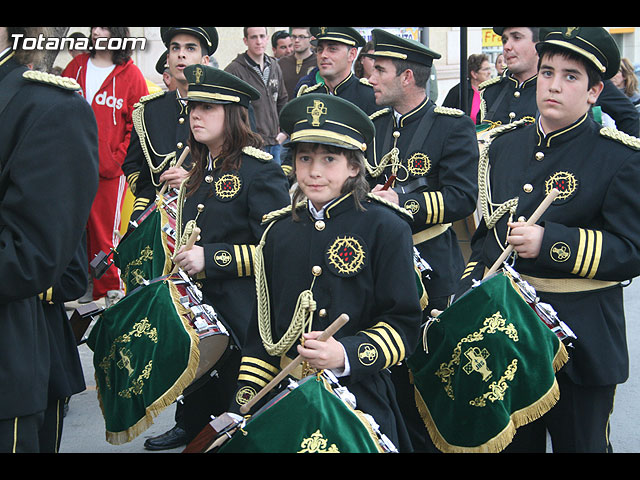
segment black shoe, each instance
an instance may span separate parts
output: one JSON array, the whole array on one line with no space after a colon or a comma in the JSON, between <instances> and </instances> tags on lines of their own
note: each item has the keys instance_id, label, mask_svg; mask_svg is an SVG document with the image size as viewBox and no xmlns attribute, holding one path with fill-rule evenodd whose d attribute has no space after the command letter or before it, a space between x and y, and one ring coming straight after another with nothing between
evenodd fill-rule
<instances>
[{"instance_id":1,"label":"black shoe","mask_svg":"<svg viewBox=\"0 0 640 480\"><path fill-rule=\"evenodd\" d=\"M187 434L182 428L177 425L168 431L160 435L147 439L144 444L145 449L157 451L171 449L178 447L187 445Z\"/></svg>"}]
</instances>

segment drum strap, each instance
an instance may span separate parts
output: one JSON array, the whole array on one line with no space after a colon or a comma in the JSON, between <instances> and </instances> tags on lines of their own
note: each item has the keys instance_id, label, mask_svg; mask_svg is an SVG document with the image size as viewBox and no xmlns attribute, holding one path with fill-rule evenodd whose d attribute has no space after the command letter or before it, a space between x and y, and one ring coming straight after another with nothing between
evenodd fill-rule
<instances>
[{"instance_id":1,"label":"drum strap","mask_svg":"<svg viewBox=\"0 0 640 480\"><path fill-rule=\"evenodd\" d=\"M447 231L452 224L448 223L446 224L439 224L412 235L413 243L414 245L418 245L426 241L436 237Z\"/></svg>"},{"instance_id":2,"label":"drum strap","mask_svg":"<svg viewBox=\"0 0 640 480\"><path fill-rule=\"evenodd\" d=\"M594 291L619 285L620 282L591 279L584 278L566 279L539 278L521 274L521 278L532 286L537 292L558 293L568 293Z\"/></svg>"}]
</instances>

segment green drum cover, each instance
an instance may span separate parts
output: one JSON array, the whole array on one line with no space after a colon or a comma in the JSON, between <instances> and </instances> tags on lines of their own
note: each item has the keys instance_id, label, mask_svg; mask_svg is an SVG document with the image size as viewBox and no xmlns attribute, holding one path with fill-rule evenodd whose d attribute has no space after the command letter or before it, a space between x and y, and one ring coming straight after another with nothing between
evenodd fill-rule
<instances>
[{"instance_id":1,"label":"green drum cover","mask_svg":"<svg viewBox=\"0 0 640 480\"><path fill-rule=\"evenodd\" d=\"M435 322L428 324L423 336L423 345L406 362L413 375L417 404L433 442L442 452L500 452L511 442L517 428L539 418L557 402L559 392L555 374L568 359L567 351L556 335L543 323L531 307L521 296L511 278L501 272L469 291L441 314Z\"/></svg>"}]
</instances>

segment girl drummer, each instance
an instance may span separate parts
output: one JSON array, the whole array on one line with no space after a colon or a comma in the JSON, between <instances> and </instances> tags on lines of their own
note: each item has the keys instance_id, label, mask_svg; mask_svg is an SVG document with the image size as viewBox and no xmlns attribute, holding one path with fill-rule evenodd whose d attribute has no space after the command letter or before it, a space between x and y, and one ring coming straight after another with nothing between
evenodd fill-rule
<instances>
[{"instance_id":1,"label":"girl drummer","mask_svg":"<svg viewBox=\"0 0 640 480\"><path fill-rule=\"evenodd\" d=\"M261 138L251 131L248 119L248 108L251 101L259 98L259 93L245 82L226 72L205 65L190 65L184 72L189 84L187 98L190 115L190 133L189 146L194 165L179 192L184 200L181 210L181 232L187 236L191 227L197 226L201 231L200 238L191 249L184 246L177 250L174 262L201 285L205 301L213 306L222 317L222 321L233 333L238 347L242 348L255 299L255 287L253 275L253 253L263 231L261 221L264 214L286 206L290 201L288 182L280 166L271 161L271 156L260 150ZM210 415L217 415L227 410L235 384L240 354L237 349L218 369L218 377L200 389L186 396L184 402L185 428L190 439L210 421Z\"/></svg>"},{"instance_id":2,"label":"girl drummer","mask_svg":"<svg viewBox=\"0 0 640 480\"><path fill-rule=\"evenodd\" d=\"M305 361L298 377L319 369L332 370L357 399L357 408L373 416L385 434L402 450L407 444L406 432L395 401L395 395L387 368L405 359L416 347L421 319L421 310L413 262L411 233L407 220L410 214L369 194L365 176L363 152L374 133L374 126L364 112L341 98L324 94L309 94L294 99L283 108L280 117L281 128L291 137L293 172L298 185L289 208L269 214L265 220L267 227L257 254L256 273L258 308L247 335L233 410L238 410L274 377L278 371L299 354ZM326 342L315 340L341 313L346 313L351 320Z\"/></svg>"}]
</instances>

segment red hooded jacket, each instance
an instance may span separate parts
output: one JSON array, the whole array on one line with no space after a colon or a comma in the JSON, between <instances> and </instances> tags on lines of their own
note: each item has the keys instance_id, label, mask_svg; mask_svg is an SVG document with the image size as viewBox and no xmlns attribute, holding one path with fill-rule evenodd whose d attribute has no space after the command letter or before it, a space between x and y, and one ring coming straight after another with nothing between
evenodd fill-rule
<instances>
[{"instance_id":1,"label":"red hooded jacket","mask_svg":"<svg viewBox=\"0 0 640 480\"><path fill-rule=\"evenodd\" d=\"M115 178L123 174L121 167L124 161L129 143L132 127L132 114L134 106L141 97L148 94L148 89L145 78L137 66L130 59L123 64L117 65L105 80L93 99L91 106L95 115L98 127L99 153L100 162L99 167L99 173L101 178ZM76 56L63 71L62 75L76 80L82 88L81 92L83 96L86 88L86 76L89 53Z\"/></svg>"}]
</instances>

